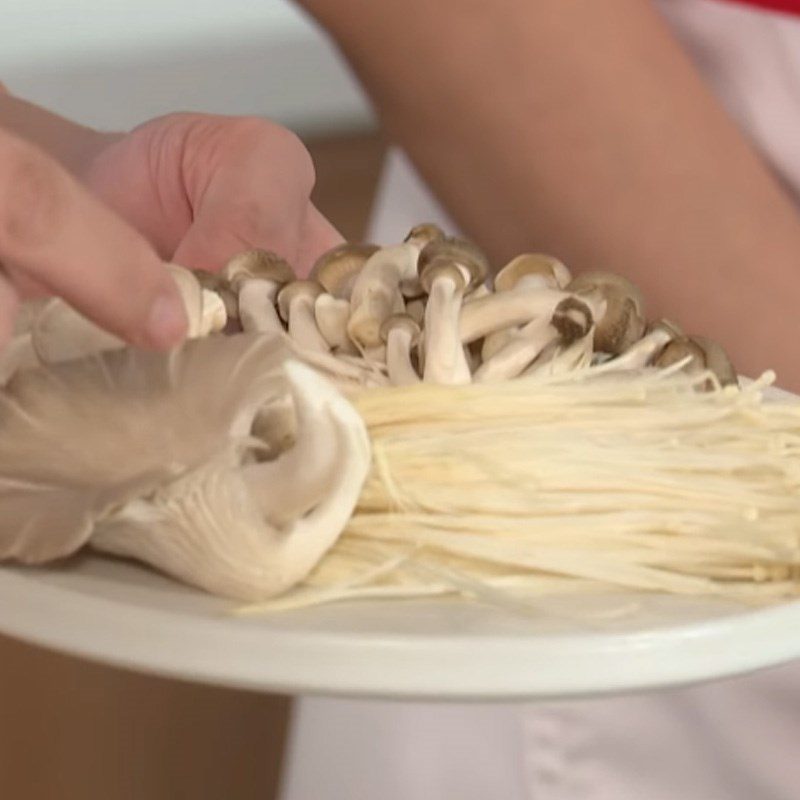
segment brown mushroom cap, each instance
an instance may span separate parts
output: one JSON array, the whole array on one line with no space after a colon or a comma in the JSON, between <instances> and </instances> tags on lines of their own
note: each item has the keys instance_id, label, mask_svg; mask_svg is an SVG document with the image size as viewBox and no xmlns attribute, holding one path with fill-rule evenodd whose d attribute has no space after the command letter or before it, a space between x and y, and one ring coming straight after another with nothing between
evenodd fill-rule
<instances>
[{"instance_id":1,"label":"brown mushroom cap","mask_svg":"<svg viewBox=\"0 0 800 800\"><path fill-rule=\"evenodd\" d=\"M542 276L548 288L563 289L571 280L571 274L565 265L557 259L547 255L535 253L528 253L517 256L498 271L494 278L494 287L496 291L507 291L513 289L522 278L529 275Z\"/></svg>"},{"instance_id":2,"label":"brown mushroom cap","mask_svg":"<svg viewBox=\"0 0 800 800\"><path fill-rule=\"evenodd\" d=\"M738 379L737 372L724 349L716 342L703 336L692 336L691 339L703 350L705 357L705 365L710 371L714 373L722 386L731 385L738 385Z\"/></svg>"},{"instance_id":3,"label":"brown mushroom cap","mask_svg":"<svg viewBox=\"0 0 800 800\"><path fill-rule=\"evenodd\" d=\"M444 239L445 235L442 229L434 223L422 223L413 227L405 237L404 242L413 244L421 249L431 242Z\"/></svg>"},{"instance_id":4,"label":"brown mushroom cap","mask_svg":"<svg viewBox=\"0 0 800 800\"><path fill-rule=\"evenodd\" d=\"M425 291L429 291L430 281L425 276L433 264L450 264L458 267L467 273L465 292L483 283L488 275L489 271L489 264L484 254L476 247L469 242L455 237L446 237L429 242L420 252L418 263L418 269L421 283Z\"/></svg>"},{"instance_id":5,"label":"brown mushroom cap","mask_svg":"<svg viewBox=\"0 0 800 800\"><path fill-rule=\"evenodd\" d=\"M686 371L690 373L702 372L706 367L706 359L704 350L692 338L685 336L679 336L668 343L654 360L653 365L660 368L666 368L689 357L693 359L686 365Z\"/></svg>"},{"instance_id":6,"label":"brown mushroom cap","mask_svg":"<svg viewBox=\"0 0 800 800\"><path fill-rule=\"evenodd\" d=\"M554 311L550 324L557 330L561 337L561 344L568 345L588 334L594 323L593 316L590 308L578 297L570 296L559 302Z\"/></svg>"},{"instance_id":7,"label":"brown mushroom cap","mask_svg":"<svg viewBox=\"0 0 800 800\"><path fill-rule=\"evenodd\" d=\"M284 321L288 321L289 317L289 310L292 303L298 298L305 297L313 302L318 296L324 292L323 287L315 280L305 279L307 280L296 280L288 283L278 292L277 299L278 310L281 317Z\"/></svg>"},{"instance_id":8,"label":"brown mushroom cap","mask_svg":"<svg viewBox=\"0 0 800 800\"><path fill-rule=\"evenodd\" d=\"M573 279L566 289L577 294L594 294L600 296L606 303L606 313L597 321L594 341L596 350L616 355L621 354L642 337L646 324L643 314L643 298L638 288L624 277L606 272L587 272Z\"/></svg>"},{"instance_id":9,"label":"brown mushroom cap","mask_svg":"<svg viewBox=\"0 0 800 800\"><path fill-rule=\"evenodd\" d=\"M381 326L381 337L384 342L388 341L389 334L392 330L400 328L408 331L411 341L412 346L418 342L421 332L421 327L409 314L399 313L388 317Z\"/></svg>"},{"instance_id":10,"label":"brown mushroom cap","mask_svg":"<svg viewBox=\"0 0 800 800\"><path fill-rule=\"evenodd\" d=\"M458 263L452 261L446 258L439 259L437 258L425 264L420 273L420 283L424 291L429 294L435 280L446 277L454 281L457 290L464 291L470 284L470 273Z\"/></svg>"},{"instance_id":11,"label":"brown mushroom cap","mask_svg":"<svg viewBox=\"0 0 800 800\"><path fill-rule=\"evenodd\" d=\"M327 292L335 297L348 299L354 280L368 259L380 249L376 246L369 244L356 244L347 242L331 249L319 257L311 269L310 277L319 282Z\"/></svg>"},{"instance_id":12,"label":"brown mushroom cap","mask_svg":"<svg viewBox=\"0 0 800 800\"><path fill-rule=\"evenodd\" d=\"M282 258L275 253L260 249L252 249L233 256L222 269L221 275L235 292L238 292L242 282L247 280L258 279L271 281L279 285L283 285L295 279L295 275L290 265Z\"/></svg>"}]
</instances>

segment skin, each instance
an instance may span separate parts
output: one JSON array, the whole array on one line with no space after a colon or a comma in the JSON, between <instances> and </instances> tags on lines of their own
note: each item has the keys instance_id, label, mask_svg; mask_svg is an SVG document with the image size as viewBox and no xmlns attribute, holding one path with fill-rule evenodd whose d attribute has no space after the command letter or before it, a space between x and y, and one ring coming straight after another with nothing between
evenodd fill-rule
<instances>
[{"instance_id":1,"label":"skin","mask_svg":"<svg viewBox=\"0 0 800 800\"><path fill-rule=\"evenodd\" d=\"M278 252L304 274L320 254L341 241L341 237L309 201L315 173L308 153L294 134L266 120L179 113L149 121L127 134L105 134L82 127L0 90L0 264L0 348L9 339L20 300L42 294L58 294L100 325L136 345L167 349L185 336L186 321L177 291L165 268L167 260L192 268L218 269L236 252L258 246Z\"/></svg>"},{"instance_id":2,"label":"skin","mask_svg":"<svg viewBox=\"0 0 800 800\"><path fill-rule=\"evenodd\" d=\"M560 257L576 274L588 269L606 269L626 275L643 289L650 317L668 316L721 342L745 375L775 367L784 386L800 390L800 362L792 351L798 333L794 298L800 296L800 214L795 203L719 105L649 0L458 0L374 2L370 0L303 0L302 4L332 34L368 90L390 135L407 150L420 172L466 232L500 265L519 252L544 251Z\"/></svg>"}]
</instances>

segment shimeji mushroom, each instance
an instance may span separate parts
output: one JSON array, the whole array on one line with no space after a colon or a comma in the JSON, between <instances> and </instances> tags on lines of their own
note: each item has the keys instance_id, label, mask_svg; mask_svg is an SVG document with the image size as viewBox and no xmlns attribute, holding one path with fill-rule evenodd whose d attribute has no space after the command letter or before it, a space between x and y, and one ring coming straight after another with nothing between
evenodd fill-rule
<instances>
[{"instance_id":1,"label":"shimeji mushroom","mask_svg":"<svg viewBox=\"0 0 800 800\"><path fill-rule=\"evenodd\" d=\"M461 342L470 343L486 336L492 332L523 324L540 317L551 317L559 303L575 295L565 291L541 288L528 289L522 288L493 294L463 306L459 325ZM605 302L599 297L588 295L579 298L590 310L593 319L598 320L605 311Z\"/></svg>"},{"instance_id":2,"label":"shimeji mushroom","mask_svg":"<svg viewBox=\"0 0 800 800\"><path fill-rule=\"evenodd\" d=\"M317 282L313 280L295 280L285 285L279 292L277 296L277 302L279 313L282 319L286 321L289 335L300 348L321 352L329 352L329 345L317 327L314 308L316 298L323 292L323 287Z\"/></svg>"},{"instance_id":3,"label":"shimeji mushroom","mask_svg":"<svg viewBox=\"0 0 800 800\"><path fill-rule=\"evenodd\" d=\"M578 294L599 297L606 302L605 314L596 317L597 323L595 331L595 349L601 352L617 355L621 354L642 337L646 323L643 314L643 299L638 289L629 281L621 276L605 272L587 272L577 277L568 285L567 290Z\"/></svg>"},{"instance_id":4,"label":"shimeji mushroom","mask_svg":"<svg viewBox=\"0 0 800 800\"><path fill-rule=\"evenodd\" d=\"M354 283L369 258L380 249L376 245L364 244L344 243L320 255L311 270L310 277L319 282L327 293L341 299L350 300Z\"/></svg>"},{"instance_id":5,"label":"shimeji mushroom","mask_svg":"<svg viewBox=\"0 0 800 800\"><path fill-rule=\"evenodd\" d=\"M108 350L119 349L125 346L122 340L102 329L76 311L60 298L54 298L47 302L35 318L31 331L32 344L38 358L43 363L55 363L97 353ZM226 319L224 306L221 301L213 292L203 289L192 272L176 265L168 265L182 297L188 320L188 338L194 338L224 329Z\"/></svg>"},{"instance_id":6,"label":"shimeji mushroom","mask_svg":"<svg viewBox=\"0 0 800 800\"><path fill-rule=\"evenodd\" d=\"M360 350L381 345L380 329L383 323L390 315L404 311L404 303L401 287L402 282L416 279L418 250L414 245L408 243L380 249L369 258L355 280L350 298L351 312L347 327L348 336Z\"/></svg>"},{"instance_id":7,"label":"shimeji mushroom","mask_svg":"<svg viewBox=\"0 0 800 800\"><path fill-rule=\"evenodd\" d=\"M243 331L264 332L282 332L283 328L275 307L278 291L295 278L293 270L285 260L273 253L264 250L254 249L238 254L229 260L222 271L222 276L237 297L238 315Z\"/></svg>"},{"instance_id":8,"label":"shimeji mushroom","mask_svg":"<svg viewBox=\"0 0 800 800\"><path fill-rule=\"evenodd\" d=\"M444 231L434 223L422 223L413 227L404 239L404 243L416 249L417 260L420 252L431 242L445 239ZM420 284L418 270L415 270L414 274L401 280L400 287L402 293L405 298L412 299L418 298L424 293Z\"/></svg>"},{"instance_id":9,"label":"shimeji mushroom","mask_svg":"<svg viewBox=\"0 0 800 800\"><path fill-rule=\"evenodd\" d=\"M538 375L558 375L568 372L574 372L591 365L593 350L594 327L590 326L584 335L570 342L555 340L550 343L540 355L521 375L525 376Z\"/></svg>"},{"instance_id":10,"label":"shimeji mushroom","mask_svg":"<svg viewBox=\"0 0 800 800\"><path fill-rule=\"evenodd\" d=\"M662 350L673 340L682 335L677 326L667 320L661 320L649 326L645 335L618 356L606 361L596 368L596 372L611 372L623 370L634 370L641 369L651 364Z\"/></svg>"},{"instance_id":11,"label":"shimeji mushroom","mask_svg":"<svg viewBox=\"0 0 800 800\"><path fill-rule=\"evenodd\" d=\"M390 317L384 322L381 333L386 345L386 363L390 382L394 385L409 385L419 383L420 377L413 365L411 356L412 348L418 343L420 335L420 326L414 319L407 314L398 314Z\"/></svg>"},{"instance_id":12,"label":"shimeji mushroom","mask_svg":"<svg viewBox=\"0 0 800 800\"><path fill-rule=\"evenodd\" d=\"M572 277L567 267L557 259L551 256L535 253L526 253L516 257L499 270L494 279L494 285L495 291L509 291L516 288L539 288L564 289L571 281Z\"/></svg>"},{"instance_id":13,"label":"shimeji mushroom","mask_svg":"<svg viewBox=\"0 0 800 800\"><path fill-rule=\"evenodd\" d=\"M424 360L423 379L427 382L447 384L471 383L471 374L460 336L460 321L463 297L470 290L482 284L488 273L488 264L484 255L472 245L460 239L448 238L432 241L420 253L418 265L421 283L428 296L425 312L423 338Z\"/></svg>"},{"instance_id":14,"label":"shimeji mushroom","mask_svg":"<svg viewBox=\"0 0 800 800\"><path fill-rule=\"evenodd\" d=\"M535 289L540 288L563 289L572 277L567 268L555 258L543 254L529 253L515 257L497 272L493 282L495 292L501 292L524 288ZM481 358L483 362L488 361L500 350L520 331L520 326L515 326L490 332L484 339L481 348Z\"/></svg>"},{"instance_id":15,"label":"shimeji mushroom","mask_svg":"<svg viewBox=\"0 0 800 800\"><path fill-rule=\"evenodd\" d=\"M347 331L347 324L350 314L350 305L349 301L326 292L319 295L315 300L314 311L317 327L331 349L339 353L356 354L357 350L349 338Z\"/></svg>"},{"instance_id":16,"label":"shimeji mushroom","mask_svg":"<svg viewBox=\"0 0 800 800\"><path fill-rule=\"evenodd\" d=\"M494 355L484 362L474 375L475 382L489 382L513 378L519 375L541 355L546 348L551 345L561 348L568 347L577 340L584 339L594 326L591 310L587 304L577 297L567 297L556 306L551 317L538 317L525 325L508 340Z\"/></svg>"},{"instance_id":17,"label":"shimeji mushroom","mask_svg":"<svg viewBox=\"0 0 800 800\"><path fill-rule=\"evenodd\" d=\"M727 355L720 345L704 337L696 336L678 336L668 343L654 361L654 365L661 368L665 368L686 361L682 369L686 374L694 375L709 371L713 374L720 385L736 385L738 381L736 372ZM713 388L709 381L702 387L708 389Z\"/></svg>"}]
</instances>

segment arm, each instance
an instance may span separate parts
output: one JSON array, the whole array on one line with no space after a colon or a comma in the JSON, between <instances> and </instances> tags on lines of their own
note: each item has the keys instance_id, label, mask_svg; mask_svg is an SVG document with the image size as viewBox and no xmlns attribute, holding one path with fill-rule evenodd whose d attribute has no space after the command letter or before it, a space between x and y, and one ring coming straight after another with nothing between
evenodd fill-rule
<instances>
[{"instance_id":1,"label":"arm","mask_svg":"<svg viewBox=\"0 0 800 800\"><path fill-rule=\"evenodd\" d=\"M651 4L645 0L436 0L373 3L369 0L304 0L304 4L335 37L374 99L390 134L401 143L461 226L499 262L531 247L556 253L575 269L606 268L626 274L643 288L653 314L667 314L692 331L707 333L725 344L745 374L776 366L784 383L800 390L800 363L789 344L798 338L795 307L800 293L800 212L717 104Z\"/></svg>"}]
</instances>

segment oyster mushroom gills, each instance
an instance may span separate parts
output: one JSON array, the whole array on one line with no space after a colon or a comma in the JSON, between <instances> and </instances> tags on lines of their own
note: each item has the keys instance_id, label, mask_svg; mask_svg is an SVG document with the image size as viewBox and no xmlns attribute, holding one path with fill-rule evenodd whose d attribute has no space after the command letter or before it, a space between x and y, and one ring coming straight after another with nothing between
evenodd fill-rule
<instances>
[{"instance_id":1,"label":"oyster mushroom gills","mask_svg":"<svg viewBox=\"0 0 800 800\"><path fill-rule=\"evenodd\" d=\"M82 548L136 559L207 592L273 609L339 599L450 594L518 607L541 594L603 587L731 596L766 603L797 594L800 553L800 405L762 402L771 374L739 389L736 371L719 345L665 320L648 320L645 298L626 278L605 272L573 274L557 258L528 252L496 271L476 246L422 222L394 245L344 244L321 256L306 279L276 255L258 250L237 254L215 274L171 268L187 309L191 339L168 355L137 351L96 327L58 299L28 306L0 363L0 559L35 564L62 558Z\"/></svg>"}]
</instances>

